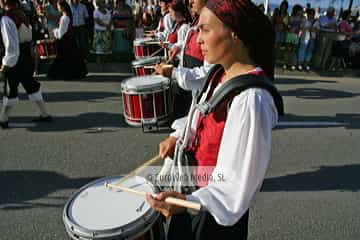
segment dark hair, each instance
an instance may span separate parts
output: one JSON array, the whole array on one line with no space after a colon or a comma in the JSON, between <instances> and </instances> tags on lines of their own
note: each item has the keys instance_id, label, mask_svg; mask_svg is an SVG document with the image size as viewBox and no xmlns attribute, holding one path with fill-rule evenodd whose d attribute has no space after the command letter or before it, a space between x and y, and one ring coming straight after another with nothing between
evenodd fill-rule
<instances>
[{"instance_id":1,"label":"dark hair","mask_svg":"<svg viewBox=\"0 0 360 240\"><path fill-rule=\"evenodd\" d=\"M173 9L176 12L180 12L185 18L187 22L190 22L191 20L191 15L187 6L182 0L172 0L169 5L169 7Z\"/></svg>"},{"instance_id":2,"label":"dark hair","mask_svg":"<svg viewBox=\"0 0 360 240\"><path fill-rule=\"evenodd\" d=\"M303 11L303 7L301 5L297 4L293 6L291 16L294 16L298 13L296 12Z\"/></svg>"},{"instance_id":3,"label":"dark hair","mask_svg":"<svg viewBox=\"0 0 360 240\"><path fill-rule=\"evenodd\" d=\"M311 8L307 8L309 9L306 9L306 14L309 15L315 15L315 9Z\"/></svg>"},{"instance_id":4,"label":"dark hair","mask_svg":"<svg viewBox=\"0 0 360 240\"><path fill-rule=\"evenodd\" d=\"M68 3L64 0L59 0L58 3L64 10L67 15L70 19L70 21L71 23L73 19L71 9Z\"/></svg>"},{"instance_id":5,"label":"dark hair","mask_svg":"<svg viewBox=\"0 0 360 240\"><path fill-rule=\"evenodd\" d=\"M280 15L283 16L286 14L287 14L288 6L288 2L285 0L283 0L280 5L279 7L280 11ZM286 12L283 12L284 11Z\"/></svg>"},{"instance_id":6,"label":"dark hair","mask_svg":"<svg viewBox=\"0 0 360 240\"><path fill-rule=\"evenodd\" d=\"M341 16L342 20L345 20L351 13L351 11L350 10L346 10L342 12Z\"/></svg>"},{"instance_id":7,"label":"dark hair","mask_svg":"<svg viewBox=\"0 0 360 240\"><path fill-rule=\"evenodd\" d=\"M19 0L6 0L4 3L4 5L13 6L21 7L20 6L21 4Z\"/></svg>"},{"instance_id":8,"label":"dark hair","mask_svg":"<svg viewBox=\"0 0 360 240\"><path fill-rule=\"evenodd\" d=\"M247 47L249 52L249 56L255 64L261 67L264 71L267 77L272 81L274 80L275 56L275 50L274 46L275 42L275 32L272 24L270 20L252 1L248 0L241 0L244 4L239 10L237 14L238 16L238 21L234 22L235 26L231 28L243 42Z\"/></svg>"}]
</instances>

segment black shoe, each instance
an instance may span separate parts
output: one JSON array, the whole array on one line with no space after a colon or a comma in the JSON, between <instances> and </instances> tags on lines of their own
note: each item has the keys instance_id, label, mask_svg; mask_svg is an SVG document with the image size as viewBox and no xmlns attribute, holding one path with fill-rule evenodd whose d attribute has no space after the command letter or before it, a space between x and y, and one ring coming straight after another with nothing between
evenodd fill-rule
<instances>
[{"instance_id":1,"label":"black shoe","mask_svg":"<svg viewBox=\"0 0 360 240\"><path fill-rule=\"evenodd\" d=\"M9 122L8 121L2 122L0 120L0 127L3 129L8 129L9 127Z\"/></svg>"},{"instance_id":2,"label":"black shoe","mask_svg":"<svg viewBox=\"0 0 360 240\"><path fill-rule=\"evenodd\" d=\"M42 117L44 116L40 116L37 118L33 119L33 122L52 122L53 120L54 119L50 116Z\"/></svg>"}]
</instances>

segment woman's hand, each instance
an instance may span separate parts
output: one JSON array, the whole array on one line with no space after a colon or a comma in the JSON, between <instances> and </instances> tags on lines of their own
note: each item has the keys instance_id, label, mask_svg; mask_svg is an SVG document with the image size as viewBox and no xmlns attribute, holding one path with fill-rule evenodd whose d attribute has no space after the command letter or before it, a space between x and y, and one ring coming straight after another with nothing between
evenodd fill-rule
<instances>
[{"instance_id":1,"label":"woman's hand","mask_svg":"<svg viewBox=\"0 0 360 240\"><path fill-rule=\"evenodd\" d=\"M177 54L181 51L181 48L177 46L174 46L173 48L169 50L169 59L171 59L171 60L175 58Z\"/></svg>"},{"instance_id":2,"label":"woman's hand","mask_svg":"<svg viewBox=\"0 0 360 240\"><path fill-rule=\"evenodd\" d=\"M175 149L175 147L177 139L175 137L171 137L171 136L159 143L159 155L164 159L168 156L173 156Z\"/></svg>"},{"instance_id":3,"label":"woman's hand","mask_svg":"<svg viewBox=\"0 0 360 240\"><path fill-rule=\"evenodd\" d=\"M169 78L171 78L172 74L172 70L173 66L169 64L166 64L162 63L160 64L156 64L155 67L155 71L156 73L166 77Z\"/></svg>"},{"instance_id":4,"label":"woman's hand","mask_svg":"<svg viewBox=\"0 0 360 240\"><path fill-rule=\"evenodd\" d=\"M178 192L172 191L170 192L164 192L157 194L153 196L153 195L146 194L146 199L150 206L157 211L158 211L163 214L166 218L170 217L172 215L180 213L185 211L187 209L186 208L166 203L165 200L168 197L172 197L184 200L187 198L182 194Z\"/></svg>"}]
</instances>

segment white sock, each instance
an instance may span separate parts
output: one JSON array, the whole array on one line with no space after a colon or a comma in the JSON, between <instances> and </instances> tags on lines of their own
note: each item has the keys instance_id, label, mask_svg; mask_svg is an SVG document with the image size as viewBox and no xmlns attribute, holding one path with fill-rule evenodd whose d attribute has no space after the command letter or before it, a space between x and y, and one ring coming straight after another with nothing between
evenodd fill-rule
<instances>
[{"instance_id":1,"label":"white sock","mask_svg":"<svg viewBox=\"0 0 360 240\"><path fill-rule=\"evenodd\" d=\"M45 103L44 101L40 100L39 101L35 101L35 102L37 105L40 111L40 115L43 117L48 117L49 115L46 108Z\"/></svg>"}]
</instances>

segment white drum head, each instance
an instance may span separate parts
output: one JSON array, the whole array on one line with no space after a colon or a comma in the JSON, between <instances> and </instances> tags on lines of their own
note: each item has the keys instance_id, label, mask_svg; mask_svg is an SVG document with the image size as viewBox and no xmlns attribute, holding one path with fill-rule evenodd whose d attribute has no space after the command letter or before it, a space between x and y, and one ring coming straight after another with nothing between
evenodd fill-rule
<instances>
[{"instance_id":1,"label":"white drum head","mask_svg":"<svg viewBox=\"0 0 360 240\"><path fill-rule=\"evenodd\" d=\"M158 214L151 209L144 196L141 196L116 189L110 189L104 186L105 182L115 184L122 178L120 177L110 177L101 179L87 185L78 191L72 198L65 207L64 216L65 225L78 234L86 235L90 232L96 232L99 234L103 231L121 228L120 232L125 234L125 230L133 232L141 231L139 229L135 230L137 221L144 225L144 216ZM135 176L125 180L121 185L132 189L151 193L155 191L154 187L148 181L141 177ZM129 227L131 224L135 225L130 230Z\"/></svg>"},{"instance_id":2,"label":"white drum head","mask_svg":"<svg viewBox=\"0 0 360 240\"><path fill-rule=\"evenodd\" d=\"M148 76L142 76L129 78L124 80L121 85L123 91L127 92L131 92L132 91L138 93L138 92L161 89L169 87L170 81L168 78L158 75L152 75Z\"/></svg>"}]
</instances>

